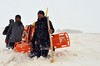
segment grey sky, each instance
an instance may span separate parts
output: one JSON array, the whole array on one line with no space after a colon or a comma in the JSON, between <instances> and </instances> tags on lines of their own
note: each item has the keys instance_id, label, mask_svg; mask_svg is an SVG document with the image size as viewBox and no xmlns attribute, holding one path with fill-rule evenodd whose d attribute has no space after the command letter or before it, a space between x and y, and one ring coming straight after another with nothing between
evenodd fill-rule
<instances>
[{"instance_id":1,"label":"grey sky","mask_svg":"<svg viewBox=\"0 0 100 66\"><path fill-rule=\"evenodd\" d=\"M85 32L100 33L100 0L0 0L0 27L3 27L7 25L8 24L8 20L11 18L13 18L13 20L16 14L20 14L22 17L22 22L25 24L23 25L29 24L33 24L31 23L37 20L37 14L38 10L43 10L45 11L48 6L49 10L49 14L50 18L54 25L55 29L76 29L81 30Z\"/></svg>"}]
</instances>

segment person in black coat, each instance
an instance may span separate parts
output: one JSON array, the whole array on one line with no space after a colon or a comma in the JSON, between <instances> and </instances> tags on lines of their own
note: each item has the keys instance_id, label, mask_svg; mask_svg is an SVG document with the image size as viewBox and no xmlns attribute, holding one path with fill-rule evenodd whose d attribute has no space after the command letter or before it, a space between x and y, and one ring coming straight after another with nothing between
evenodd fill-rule
<instances>
[{"instance_id":1,"label":"person in black coat","mask_svg":"<svg viewBox=\"0 0 100 66\"><path fill-rule=\"evenodd\" d=\"M33 38L31 42L32 42L33 51L31 53L36 56L39 58L40 56L47 57L48 55L48 54L50 47L50 43L49 32L52 33L54 33L54 29L51 21L49 21L50 25L50 28L52 29L48 30L47 17L43 16L46 14L42 11L39 11L38 14L38 19L35 24L35 30ZM34 53L35 54L33 54L33 53Z\"/></svg>"},{"instance_id":2,"label":"person in black coat","mask_svg":"<svg viewBox=\"0 0 100 66\"><path fill-rule=\"evenodd\" d=\"M2 34L7 36L7 31L8 33L9 27L12 26L10 25L14 23L14 20L12 19L9 20L9 25L5 27L5 28ZM7 41L5 41L6 43L6 47L9 48L9 46Z\"/></svg>"},{"instance_id":3,"label":"person in black coat","mask_svg":"<svg viewBox=\"0 0 100 66\"><path fill-rule=\"evenodd\" d=\"M8 29L9 31L9 26L14 23L14 20L12 19L9 20L9 25L5 27L5 28L2 34L5 35L7 35Z\"/></svg>"}]
</instances>

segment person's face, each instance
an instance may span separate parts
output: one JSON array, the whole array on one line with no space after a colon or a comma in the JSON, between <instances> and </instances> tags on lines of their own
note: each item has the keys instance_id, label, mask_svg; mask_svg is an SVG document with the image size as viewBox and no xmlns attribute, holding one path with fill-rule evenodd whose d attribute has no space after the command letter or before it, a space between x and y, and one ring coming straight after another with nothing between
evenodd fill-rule
<instances>
[{"instance_id":1,"label":"person's face","mask_svg":"<svg viewBox=\"0 0 100 66\"><path fill-rule=\"evenodd\" d=\"M21 21L21 18L17 18L15 19L17 22Z\"/></svg>"},{"instance_id":2,"label":"person's face","mask_svg":"<svg viewBox=\"0 0 100 66\"><path fill-rule=\"evenodd\" d=\"M40 19L44 17L43 14L38 14L38 19Z\"/></svg>"}]
</instances>

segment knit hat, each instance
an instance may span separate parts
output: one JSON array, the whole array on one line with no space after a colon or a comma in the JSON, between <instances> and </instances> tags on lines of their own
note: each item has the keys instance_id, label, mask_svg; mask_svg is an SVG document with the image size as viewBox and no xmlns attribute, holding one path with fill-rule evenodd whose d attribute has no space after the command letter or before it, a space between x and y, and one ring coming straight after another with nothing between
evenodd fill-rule
<instances>
[{"instance_id":1,"label":"knit hat","mask_svg":"<svg viewBox=\"0 0 100 66\"><path fill-rule=\"evenodd\" d=\"M20 15L16 15L15 18L21 18L21 16Z\"/></svg>"},{"instance_id":2,"label":"knit hat","mask_svg":"<svg viewBox=\"0 0 100 66\"><path fill-rule=\"evenodd\" d=\"M39 14L43 14L43 17L45 15L44 11L41 10L37 13Z\"/></svg>"}]
</instances>

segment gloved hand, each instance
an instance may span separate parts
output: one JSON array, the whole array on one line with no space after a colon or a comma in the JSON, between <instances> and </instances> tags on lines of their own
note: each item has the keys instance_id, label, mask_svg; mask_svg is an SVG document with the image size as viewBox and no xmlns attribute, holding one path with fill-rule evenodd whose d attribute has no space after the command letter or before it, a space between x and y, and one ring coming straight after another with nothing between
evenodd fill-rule
<instances>
[{"instance_id":1,"label":"gloved hand","mask_svg":"<svg viewBox=\"0 0 100 66\"><path fill-rule=\"evenodd\" d=\"M50 33L51 35L53 31L51 29L47 31Z\"/></svg>"},{"instance_id":2,"label":"gloved hand","mask_svg":"<svg viewBox=\"0 0 100 66\"><path fill-rule=\"evenodd\" d=\"M32 42L29 42L30 47L32 44Z\"/></svg>"}]
</instances>

